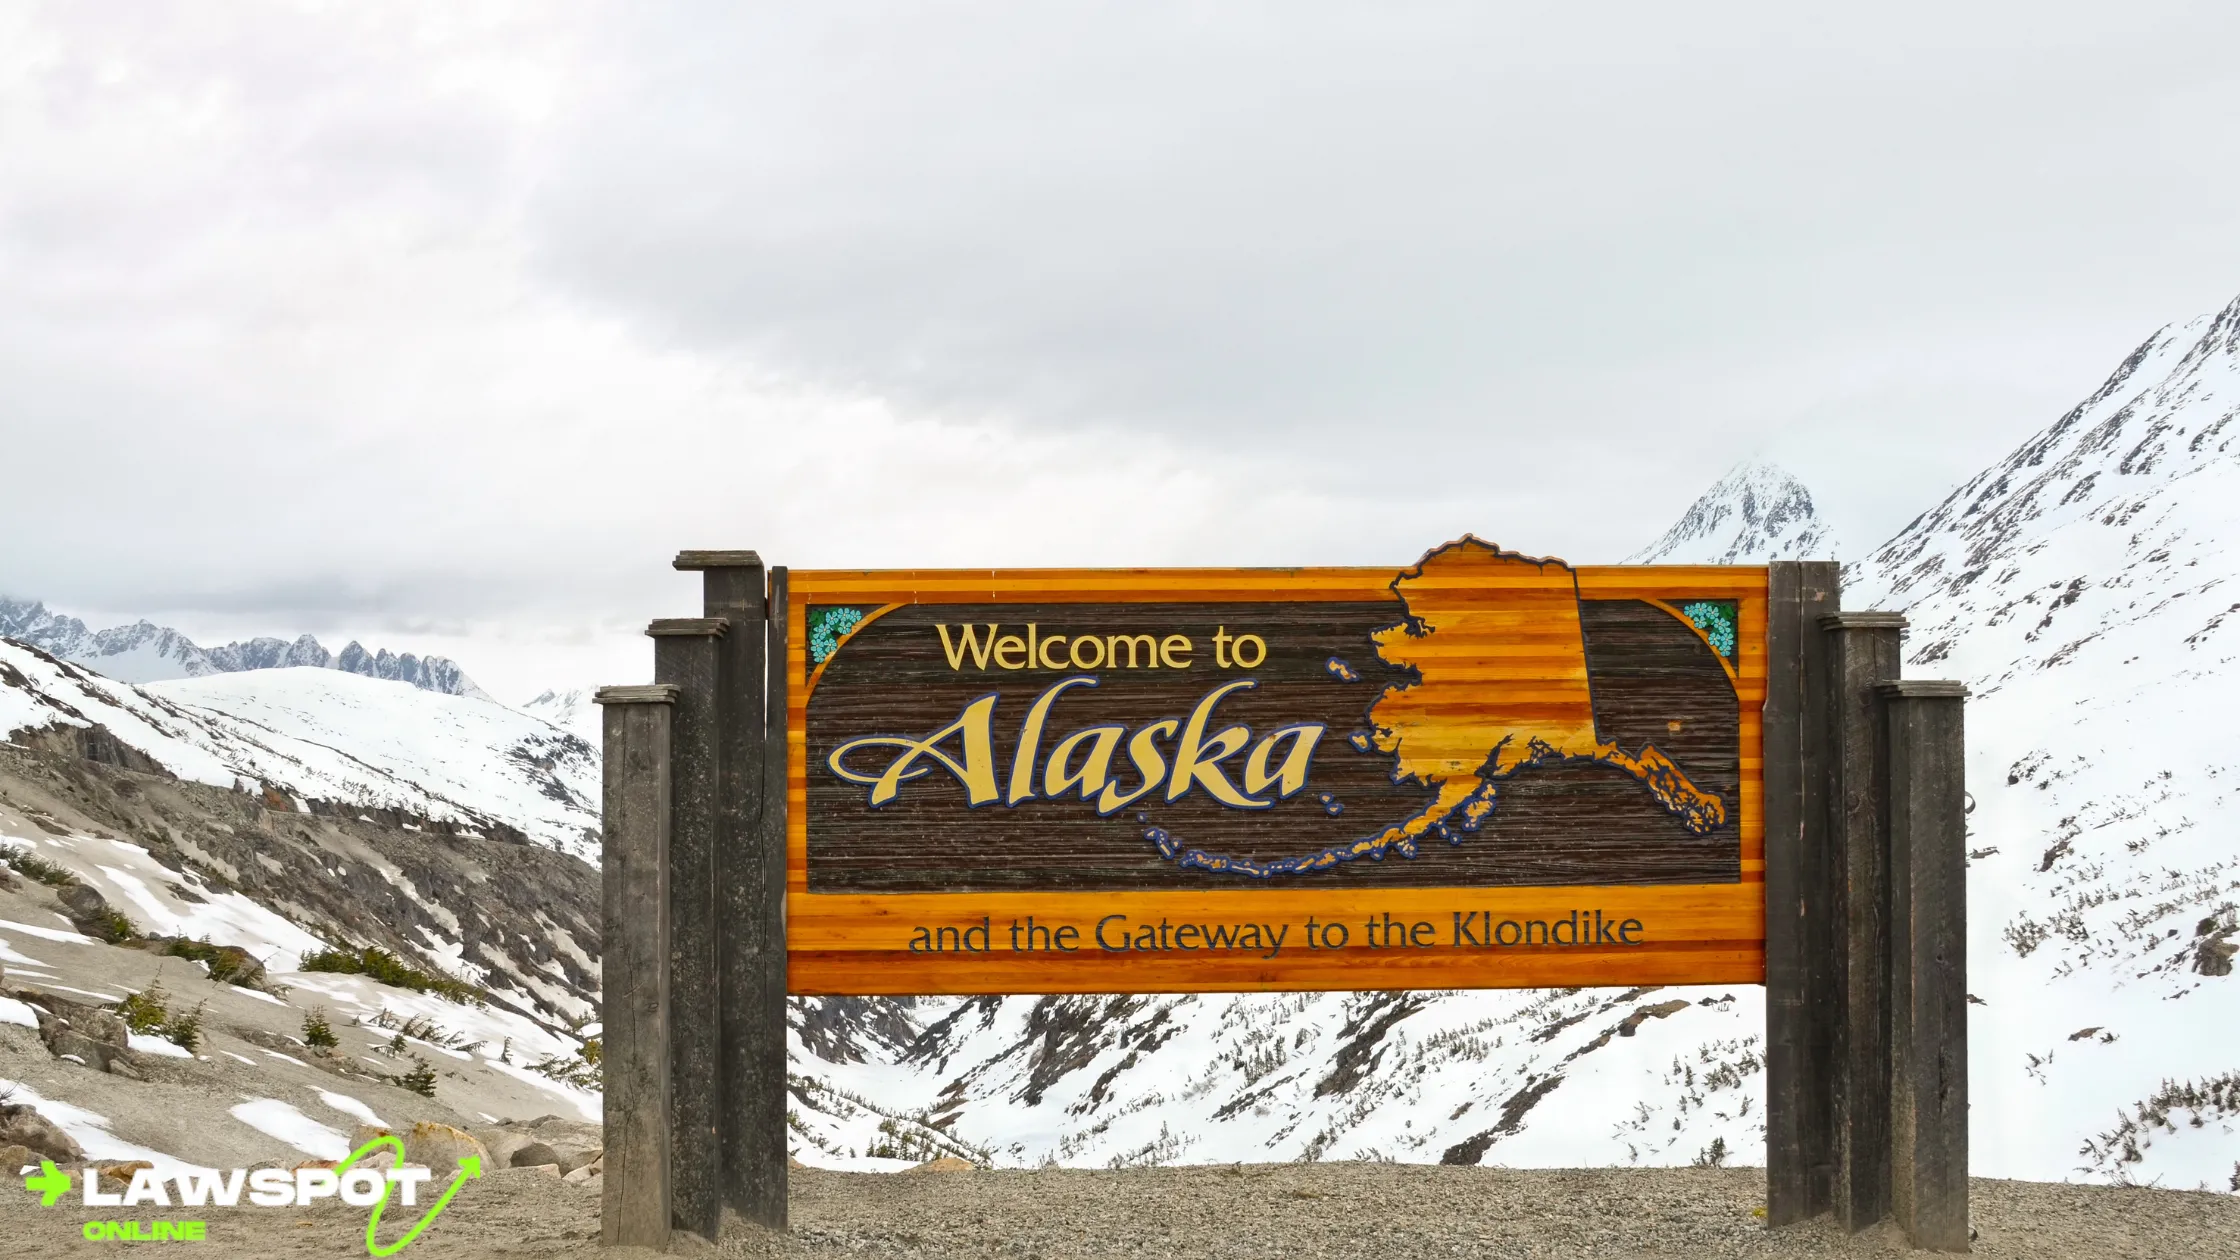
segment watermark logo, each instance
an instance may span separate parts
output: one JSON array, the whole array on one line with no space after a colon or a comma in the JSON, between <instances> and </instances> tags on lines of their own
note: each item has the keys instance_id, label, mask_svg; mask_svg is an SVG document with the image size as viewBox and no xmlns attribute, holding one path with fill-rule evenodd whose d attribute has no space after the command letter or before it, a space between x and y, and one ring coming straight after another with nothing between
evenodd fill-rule
<instances>
[{"instance_id":1,"label":"watermark logo","mask_svg":"<svg viewBox=\"0 0 2240 1260\"><path fill-rule=\"evenodd\" d=\"M372 1208L363 1237L370 1257L394 1256L415 1241L444 1211L467 1182L483 1175L479 1157L463 1156L450 1181L414 1223L396 1238L383 1244L377 1235L393 1189L405 1207L417 1207L420 1186L434 1177L428 1168L403 1166L404 1146L398 1135L385 1134L366 1142L335 1168L270 1169L157 1173L152 1167L135 1169L128 1187L115 1191L102 1188L99 1169L85 1169L76 1180L82 1187L81 1203L90 1207L305 1207L329 1197L351 1206ZM160 1221L145 1225L138 1221L88 1220L84 1226L84 1238L94 1241L203 1241L206 1233L205 1221ZM72 1188L74 1177L46 1158L24 1175L24 1189L39 1195L42 1207L55 1207ZM394 1157L390 1169L360 1167L360 1162L386 1147Z\"/></svg>"}]
</instances>

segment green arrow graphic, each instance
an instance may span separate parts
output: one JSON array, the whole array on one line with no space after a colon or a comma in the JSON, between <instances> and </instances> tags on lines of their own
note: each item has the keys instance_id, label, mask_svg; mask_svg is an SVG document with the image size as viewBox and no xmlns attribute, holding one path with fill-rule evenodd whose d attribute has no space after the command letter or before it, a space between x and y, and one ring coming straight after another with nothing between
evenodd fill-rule
<instances>
[{"instance_id":1,"label":"green arrow graphic","mask_svg":"<svg viewBox=\"0 0 2240 1260\"><path fill-rule=\"evenodd\" d=\"M369 1255L378 1258L391 1256L408 1245L440 1215L467 1180L481 1178L481 1158L472 1155L460 1157L458 1172L440 1196L404 1234L391 1243L382 1244L377 1241L376 1233L389 1198L385 1188L381 1202L374 1206L365 1234ZM393 1150L396 1163L401 1166L404 1158L403 1142L395 1134L386 1134L368 1141L335 1169L338 1177L375 1149L386 1145Z\"/></svg>"},{"instance_id":2,"label":"green arrow graphic","mask_svg":"<svg viewBox=\"0 0 2240 1260\"><path fill-rule=\"evenodd\" d=\"M42 1207L52 1207L72 1186L72 1179L69 1174L59 1171L51 1160L42 1158L38 1172L25 1177L24 1185L26 1190L37 1192L42 1195Z\"/></svg>"}]
</instances>

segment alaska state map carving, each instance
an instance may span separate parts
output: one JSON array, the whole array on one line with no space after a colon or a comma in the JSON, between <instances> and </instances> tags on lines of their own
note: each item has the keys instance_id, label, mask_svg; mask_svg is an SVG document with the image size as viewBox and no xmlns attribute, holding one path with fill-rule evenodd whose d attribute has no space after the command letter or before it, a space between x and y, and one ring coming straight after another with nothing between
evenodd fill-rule
<instances>
[{"instance_id":1,"label":"alaska state map carving","mask_svg":"<svg viewBox=\"0 0 2240 1260\"><path fill-rule=\"evenodd\" d=\"M1431 787L1434 798L1412 816L1367 837L1297 857L1262 862L1184 849L1157 827L1149 837L1181 866L1257 877L1310 872L1393 853L1412 858L1425 835L1458 842L1495 812L1503 783L1524 769L1564 762L1595 762L1636 779L1693 834L1706 835L1726 821L1725 802L1698 786L1653 743L1634 750L1600 739L1595 721L1576 573L1562 560L1531 558L1468 536L1430 552L1391 584L1408 611L1405 620L1371 634L1377 652L1386 663L1414 670L1415 680L1386 687L1368 711L1368 731L1353 737L1356 748L1394 757L1393 779Z\"/></svg>"}]
</instances>

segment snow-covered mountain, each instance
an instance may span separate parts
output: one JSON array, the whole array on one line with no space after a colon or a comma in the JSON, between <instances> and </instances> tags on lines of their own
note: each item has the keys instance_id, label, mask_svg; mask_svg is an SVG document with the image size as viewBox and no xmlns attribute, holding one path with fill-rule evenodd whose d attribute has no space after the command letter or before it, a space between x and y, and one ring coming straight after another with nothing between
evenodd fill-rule
<instances>
[{"instance_id":1,"label":"snow-covered mountain","mask_svg":"<svg viewBox=\"0 0 2240 1260\"><path fill-rule=\"evenodd\" d=\"M124 682L145 683L244 671L304 667L331 669L447 694L490 699L455 662L443 657L369 651L353 640L339 653L332 653L310 634L290 641L265 636L204 649L176 630L144 621L92 632L82 620L50 611L42 603L0 598L0 637L16 639Z\"/></svg>"},{"instance_id":2,"label":"snow-covered mountain","mask_svg":"<svg viewBox=\"0 0 2240 1260\"><path fill-rule=\"evenodd\" d=\"M1851 567L1844 606L1906 610L1911 675L1969 681L1971 933L1973 1160L1978 1175L2240 1189L2240 977L2240 856L2232 775L2212 734L2240 691L2240 494L2240 301L2221 313L2158 332L2093 396ZM944 1152L1024 1166L1365 1157L1536 1166L1762 1161L1763 990L1739 988L932 999L799 999L792 1008L796 1155L814 1164L885 1169ZM0 645L0 730L102 727L185 778L271 782L300 797L401 802L401 808L576 844L597 821L595 746L528 715L316 670L286 668L130 688L16 645ZM1744 562L1834 554L1807 490L1778 469L1750 464L1731 473L1637 561ZM524 707L568 725L596 720L582 693L550 692Z\"/></svg>"},{"instance_id":3,"label":"snow-covered mountain","mask_svg":"<svg viewBox=\"0 0 2240 1260\"><path fill-rule=\"evenodd\" d=\"M2240 315L2238 300L2221 312L2157 331L2077 408L1948 496L1849 573L1846 605L1907 610L1909 672L1969 682L1971 989L1986 1002L1971 1027L1977 1171L2033 1179L2075 1175L2239 1190L2240 982L2232 973L2240 916L2240 789L2216 734L2240 707Z\"/></svg>"},{"instance_id":4,"label":"snow-covered mountain","mask_svg":"<svg viewBox=\"0 0 2240 1260\"><path fill-rule=\"evenodd\" d=\"M601 711L593 698L596 688L586 687L569 689L548 689L517 707L522 712L538 718L577 735L595 748L602 747L603 734Z\"/></svg>"},{"instance_id":5,"label":"snow-covered mountain","mask_svg":"<svg viewBox=\"0 0 2240 1260\"><path fill-rule=\"evenodd\" d=\"M1973 1164L1978 1175L2240 1189L2240 977L2240 809L2222 748L2207 737L2240 698L2240 458L2239 301L2222 313L2158 332L2092 398L1909 526L1850 572L1845 607L1904 609L1912 618L1909 674L1970 681L1971 921ZM1111 1164L1365 1156L1522 1166L1763 1160L1762 989L1720 990L940 999L888 1014L928 1025L904 1052L831 1055L797 1045L805 1161L860 1165L869 1150L922 1156L935 1144L892 1150L900 1116L1003 1163ZM1748 562L1834 554L1805 489L1777 468L1738 468L1635 561Z\"/></svg>"},{"instance_id":6,"label":"snow-covered mountain","mask_svg":"<svg viewBox=\"0 0 2240 1260\"><path fill-rule=\"evenodd\" d=\"M1748 460L1736 466L1701 496L1661 538L1625 559L1628 564L1730 564L1837 558L1840 545L1828 526L1817 514L1809 489L1777 464Z\"/></svg>"},{"instance_id":7,"label":"snow-covered mountain","mask_svg":"<svg viewBox=\"0 0 2240 1260\"><path fill-rule=\"evenodd\" d=\"M487 700L402 687L330 668L287 668L218 674L139 685L119 682L25 644L0 639L0 734L15 742L42 742L42 733L131 750L177 778L223 786L240 785L284 794L300 806L382 809L477 830L510 829L540 844L596 861L600 785L597 749L564 730Z\"/></svg>"}]
</instances>

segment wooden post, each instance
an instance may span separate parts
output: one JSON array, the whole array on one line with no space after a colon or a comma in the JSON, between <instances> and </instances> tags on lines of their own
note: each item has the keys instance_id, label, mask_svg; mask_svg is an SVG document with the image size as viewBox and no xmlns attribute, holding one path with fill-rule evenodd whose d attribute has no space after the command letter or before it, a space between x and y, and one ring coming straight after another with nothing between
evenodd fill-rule
<instances>
[{"instance_id":1,"label":"wooden post","mask_svg":"<svg viewBox=\"0 0 2240 1260\"><path fill-rule=\"evenodd\" d=\"M1879 684L1899 677L1903 616L1885 612L1834 613L1821 620L1830 641L1832 760L1828 809L1835 892L1833 903L1835 987L1842 1009L1831 1100L1835 1169L1832 1208L1840 1224L1855 1233L1886 1218L1890 1205L1889 1120L1889 878L1882 810Z\"/></svg>"},{"instance_id":2,"label":"wooden post","mask_svg":"<svg viewBox=\"0 0 2240 1260\"><path fill-rule=\"evenodd\" d=\"M1891 1001L1893 1214L1913 1247L1949 1252L1970 1251L1969 1227L1966 960L1964 685L1946 681L1898 681L1881 685L1887 793L1887 836L1892 890Z\"/></svg>"},{"instance_id":3,"label":"wooden post","mask_svg":"<svg viewBox=\"0 0 2240 1260\"><path fill-rule=\"evenodd\" d=\"M718 650L729 623L720 618L656 619L646 632L655 639L655 681L677 687L671 722L671 829L668 872L670 1045L671 1182L674 1226L717 1242L722 1222L719 1065L720 999L717 983L716 832L719 793Z\"/></svg>"},{"instance_id":4,"label":"wooden post","mask_svg":"<svg viewBox=\"0 0 2240 1260\"><path fill-rule=\"evenodd\" d=\"M1832 1180L1829 1087L1838 1011L1828 979L1830 878L1826 869L1828 819L1824 801L1829 726L1825 635L1819 629L1820 618L1840 606L1840 569L1834 562L1779 562L1770 566L1767 696L1763 711L1767 990L1767 1219L1769 1227L1784 1226L1829 1210Z\"/></svg>"},{"instance_id":5,"label":"wooden post","mask_svg":"<svg viewBox=\"0 0 2240 1260\"><path fill-rule=\"evenodd\" d=\"M605 1137L605 1168L602 1191L602 1235L605 1245L666 1248L671 1230L668 850L671 824L671 712L678 688L660 684L601 688L594 697L603 708L603 954L602 958Z\"/></svg>"},{"instance_id":6,"label":"wooden post","mask_svg":"<svg viewBox=\"0 0 2240 1260\"><path fill-rule=\"evenodd\" d=\"M727 620L732 628L719 643L716 706L720 750L715 894L721 1037L719 1058L723 1202L748 1220L782 1230L786 1224L786 1041L783 912L783 793L765 799L767 731L770 727L769 682L782 673L783 659L768 656L766 569L753 551L685 551L676 556L675 568L703 572L704 615ZM777 814L780 841L774 853L767 846L769 815ZM782 779L783 735L773 749ZM782 698L774 719L783 732Z\"/></svg>"}]
</instances>

